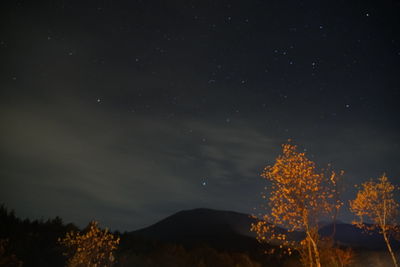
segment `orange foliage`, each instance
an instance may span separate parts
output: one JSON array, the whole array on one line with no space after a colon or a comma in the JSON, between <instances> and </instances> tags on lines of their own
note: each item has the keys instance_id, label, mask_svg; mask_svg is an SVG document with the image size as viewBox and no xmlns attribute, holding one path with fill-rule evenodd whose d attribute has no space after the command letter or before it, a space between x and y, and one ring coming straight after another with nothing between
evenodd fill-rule
<instances>
[{"instance_id":1,"label":"orange foliage","mask_svg":"<svg viewBox=\"0 0 400 267\"><path fill-rule=\"evenodd\" d=\"M348 266L354 263L354 251L350 248L342 248L335 246L334 240L329 237L327 238L322 238L319 244L319 248L321 252L321 262L322 266L330 266L341 267Z\"/></svg>"},{"instance_id":2,"label":"orange foliage","mask_svg":"<svg viewBox=\"0 0 400 267\"><path fill-rule=\"evenodd\" d=\"M296 151L297 147L291 144L282 144L283 154L279 156L273 166L267 166L261 176L266 179L272 184L269 190L269 197L264 192L262 197L268 201L268 207L262 221L252 225L251 230L256 232L259 241L278 241L281 247L285 247L290 255L293 249L302 249L306 248L306 258L302 260L305 265L315 266L320 266L320 258L318 246L318 221L327 216L331 216L332 212L338 210L342 205L337 196L337 178L343 174L339 175L331 171L327 176L326 172L317 170L315 163L307 158L304 153L300 153ZM302 241L298 243L288 239L288 234L276 231L277 226L286 228L289 232L298 231L304 231L307 237Z\"/></svg>"},{"instance_id":3,"label":"orange foliage","mask_svg":"<svg viewBox=\"0 0 400 267\"><path fill-rule=\"evenodd\" d=\"M98 226L98 222L92 220L89 224L84 233L76 232L72 231L67 233L63 239L59 239L60 243L65 246L69 251L65 254L69 257L67 266L72 267L84 266L89 267L108 266L112 266L115 260L113 255L113 251L116 250L120 239L116 237L106 229L102 231Z\"/></svg>"},{"instance_id":4,"label":"orange foliage","mask_svg":"<svg viewBox=\"0 0 400 267\"><path fill-rule=\"evenodd\" d=\"M391 184L384 173L378 180L377 182L373 181L369 181L362 184L362 188L358 191L356 199L350 201L350 209L356 216L358 220L354 221L353 224L362 229L369 231L378 230L383 236L395 266L398 266L396 257L392 250L390 243L390 235L398 232L397 219L399 212L399 205L394 198L395 185ZM365 224L365 219L369 220L373 223L370 225Z\"/></svg>"}]
</instances>

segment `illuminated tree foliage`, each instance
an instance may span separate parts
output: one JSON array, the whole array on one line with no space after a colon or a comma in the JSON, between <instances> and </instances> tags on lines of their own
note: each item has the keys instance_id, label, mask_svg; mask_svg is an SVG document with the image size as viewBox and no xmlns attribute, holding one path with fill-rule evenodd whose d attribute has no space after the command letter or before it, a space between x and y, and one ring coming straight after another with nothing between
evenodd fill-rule
<instances>
[{"instance_id":1,"label":"illuminated tree foliage","mask_svg":"<svg viewBox=\"0 0 400 267\"><path fill-rule=\"evenodd\" d=\"M379 177L377 182L371 180L362 184L362 188L358 191L356 199L350 201L350 208L357 218L353 223L358 227L365 230L370 231L378 230L380 234L382 234L395 266L398 266L397 260L390 244L390 235L398 233L397 219L399 212L399 205L394 198L395 185L391 184L384 173L381 177ZM373 223L370 225L366 224L364 220L368 220Z\"/></svg>"},{"instance_id":2,"label":"illuminated tree foliage","mask_svg":"<svg viewBox=\"0 0 400 267\"><path fill-rule=\"evenodd\" d=\"M343 248L336 246L333 237L323 237L318 244L319 244L318 248L320 252L321 264L322 266L339 267L343 267L348 266L354 263L354 253L352 249L348 247L347 248ZM302 255L301 260L303 261L308 259L307 255ZM307 253L305 248L303 246L301 249L305 253Z\"/></svg>"},{"instance_id":3,"label":"illuminated tree foliage","mask_svg":"<svg viewBox=\"0 0 400 267\"><path fill-rule=\"evenodd\" d=\"M338 175L334 172L321 171L317 170L315 163L307 158L304 153L300 153L296 151L296 146L289 143L282 145L283 151L282 155L278 156L273 166L267 166L261 176L266 179L271 183L269 190L269 196L264 192L262 196L267 202L264 214L259 214L263 219L252 225L251 229L257 233L257 239L261 242L277 242L287 253L291 254L294 248L300 252L303 266L321 266L320 243L320 238L318 234L318 223L321 219L326 218L334 213L343 205L337 197L336 187L336 182L338 178L342 173ZM305 239L300 242L296 242L290 239L290 233L295 231L304 231L306 235ZM278 231L278 226L288 229L288 233L280 231Z\"/></svg>"},{"instance_id":4,"label":"illuminated tree foliage","mask_svg":"<svg viewBox=\"0 0 400 267\"><path fill-rule=\"evenodd\" d=\"M113 255L113 251L116 250L119 243L119 237L115 237L112 233L109 233L107 229L103 230L98 227L98 222L92 220L83 233L71 231L67 233L65 237L58 241L68 249L66 255L69 257L67 266L72 267L99 267L112 266L115 260Z\"/></svg>"}]
</instances>

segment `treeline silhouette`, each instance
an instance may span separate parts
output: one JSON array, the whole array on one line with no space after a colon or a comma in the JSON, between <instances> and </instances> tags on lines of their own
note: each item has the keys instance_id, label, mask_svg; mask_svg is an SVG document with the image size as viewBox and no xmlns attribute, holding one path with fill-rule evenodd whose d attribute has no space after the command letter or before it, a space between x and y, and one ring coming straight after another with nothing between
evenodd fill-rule
<instances>
[{"instance_id":1,"label":"treeline silhouette","mask_svg":"<svg viewBox=\"0 0 400 267\"><path fill-rule=\"evenodd\" d=\"M114 230L113 235L120 238L118 249L114 252L115 260L114 266L139 266L143 267L164 266L217 266L283 266L288 267L300 266L300 256L296 251L290 256L282 254L278 247L270 244L260 244L254 239L254 244L238 238L233 239L228 236L220 235L220 242L201 237L197 240L180 240L180 242L163 241L129 232L121 233ZM62 219L58 217L46 220L19 219L12 210L8 210L4 205L0 205L0 266L18 267L23 266L50 266L54 267L61 266L68 266L68 257L62 254L67 251L58 240L65 237L67 232L76 231L85 231L72 224L65 224ZM391 266L390 255L382 248L369 249L357 247L353 247L355 254L354 262L350 266L364 267L369 266ZM275 248L275 254L265 254L264 250ZM240 246L232 245L231 242L239 242L247 245Z\"/></svg>"},{"instance_id":2,"label":"treeline silhouette","mask_svg":"<svg viewBox=\"0 0 400 267\"><path fill-rule=\"evenodd\" d=\"M278 266L281 259L272 255L263 254L261 249L254 252L250 246L248 250L224 249L219 246L215 247L208 243L177 244L168 242L164 242L133 235L127 232L123 233L116 231L112 233L120 238L120 243L115 255L116 259L114 266L212 266L265 266L271 264ZM19 219L13 210L9 210L5 205L0 205L0 240L4 241L2 246L4 251L0 253L0 264L7 262L4 266L53 266L67 266L68 258L64 255L65 249L58 240L64 237L70 231L80 231L79 227L71 223L65 224L60 217L44 220Z\"/></svg>"},{"instance_id":3,"label":"treeline silhouette","mask_svg":"<svg viewBox=\"0 0 400 267\"><path fill-rule=\"evenodd\" d=\"M13 210L8 210L4 205L0 205L0 239L7 240L4 254L5 256L14 255L23 263L23 266L64 266L66 260L63 254L62 249L57 243L58 238L63 236L69 231L74 230L78 230L78 227L72 224L64 224L60 217L55 217L54 219L42 220L37 220L21 219L16 216Z\"/></svg>"}]
</instances>

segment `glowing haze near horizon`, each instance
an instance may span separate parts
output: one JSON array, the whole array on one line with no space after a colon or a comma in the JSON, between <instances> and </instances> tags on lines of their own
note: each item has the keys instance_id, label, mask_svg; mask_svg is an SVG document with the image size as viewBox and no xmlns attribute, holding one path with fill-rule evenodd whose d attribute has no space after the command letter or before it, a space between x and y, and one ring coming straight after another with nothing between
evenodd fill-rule
<instances>
[{"instance_id":1,"label":"glowing haze near horizon","mask_svg":"<svg viewBox=\"0 0 400 267\"><path fill-rule=\"evenodd\" d=\"M66 221L84 225L93 218L114 229L132 230L149 225L179 210L203 207L251 213L260 203L260 196L264 183L259 174L265 165L273 164L282 143L291 138L314 160L322 167L331 162L336 169L345 169L347 189L344 200L354 196L353 185L386 172L393 182L399 182L399 124L400 22L399 1L184 1L76 1L9 1L1 8L0 53L0 107L1 131L0 202L15 210L18 216L36 219L60 216ZM350 221L351 217L344 210L341 220Z\"/></svg>"}]
</instances>

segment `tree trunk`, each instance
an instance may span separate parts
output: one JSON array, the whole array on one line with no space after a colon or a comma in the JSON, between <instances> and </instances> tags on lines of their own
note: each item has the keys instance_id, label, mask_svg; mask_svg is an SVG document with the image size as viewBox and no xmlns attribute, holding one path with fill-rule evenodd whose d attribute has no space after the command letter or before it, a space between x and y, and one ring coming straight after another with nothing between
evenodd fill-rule
<instances>
[{"instance_id":1,"label":"tree trunk","mask_svg":"<svg viewBox=\"0 0 400 267\"><path fill-rule=\"evenodd\" d=\"M309 239L309 237L307 241L308 248L309 264L310 267L313 267L313 259L312 254L311 243Z\"/></svg>"},{"instance_id":2,"label":"tree trunk","mask_svg":"<svg viewBox=\"0 0 400 267\"><path fill-rule=\"evenodd\" d=\"M385 241L387 246L390 253L395 267L398 267L397 260L395 255L392 249L388 238L386 232L383 233L384 239Z\"/></svg>"},{"instance_id":3,"label":"tree trunk","mask_svg":"<svg viewBox=\"0 0 400 267\"><path fill-rule=\"evenodd\" d=\"M311 236L310 232L308 231L307 230L307 235L311 242L313 246L315 257L316 267L321 267L320 258L318 248L316 243ZM396 267L398 267L397 265Z\"/></svg>"}]
</instances>

